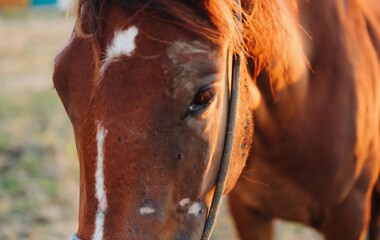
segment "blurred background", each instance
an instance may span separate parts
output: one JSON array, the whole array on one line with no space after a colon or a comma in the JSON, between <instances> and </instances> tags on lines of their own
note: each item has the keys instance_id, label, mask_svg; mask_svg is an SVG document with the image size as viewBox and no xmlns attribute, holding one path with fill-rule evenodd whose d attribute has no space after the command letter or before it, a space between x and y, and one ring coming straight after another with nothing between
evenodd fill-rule
<instances>
[{"instance_id":1,"label":"blurred background","mask_svg":"<svg viewBox=\"0 0 380 240\"><path fill-rule=\"evenodd\" d=\"M74 16L66 13L71 5L70 0L0 0L0 240L39 239L45 240L65 239L77 229L77 217L79 182L79 169L71 126L64 110L54 90L51 78L54 58L61 48L67 44L74 22ZM305 230L302 226L277 222L275 227L276 239L280 240L289 239L321 239L314 231ZM228 240L236 239L233 225L226 206L224 205L214 234L213 239Z\"/></svg>"}]
</instances>

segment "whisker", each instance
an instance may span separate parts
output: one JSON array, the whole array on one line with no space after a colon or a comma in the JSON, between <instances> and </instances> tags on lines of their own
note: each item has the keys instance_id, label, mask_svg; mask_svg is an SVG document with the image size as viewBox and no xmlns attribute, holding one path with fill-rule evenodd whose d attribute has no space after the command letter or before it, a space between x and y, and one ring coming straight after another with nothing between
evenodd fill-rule
<instances>
[{"instance_id":1,"label":"whisker","mask_svg":"<svg viewBox=\"0 0 380 240\"><path fill-rule=\"evenodd\" d=\"M257 184L261 186L268 187L266 188L271 188L270 185L256 180L251 179L243 174L240 176L245 180L249 182Z\"/></svg>"},{"instance_id":2,"label":"whisker","mask_svg":"<svg viewBox=\"0 0 380 240\"><path fill-rule=\"evenodd\" d=\"M253 169L245 170L243 170L243 173L249 173L258 171L258 169L254 168Z\"/></svg>"}]
</instances>

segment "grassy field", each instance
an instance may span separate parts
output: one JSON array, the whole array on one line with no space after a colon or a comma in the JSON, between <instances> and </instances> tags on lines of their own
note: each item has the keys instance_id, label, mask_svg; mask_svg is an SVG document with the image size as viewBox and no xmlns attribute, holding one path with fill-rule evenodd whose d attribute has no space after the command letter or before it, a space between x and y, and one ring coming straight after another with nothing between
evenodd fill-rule
<instances>
[{"instance_id":1,"label":"grassy field","mask_svg":"<svg viewBox=\"0 0 380 240\"><path fill-rule=\"evenodd\" d=\"M74 141L67 117L53 89L51 78L54 56L67 41L74 19L66 19L58 13L46 12L8 12L0 12L0 87L0 239L65 239L71 231L75 231L78 194L77 165Z\"/></svg>"},{"instance_id":2,"label":"grassy field","mask_svg":"<svg viewBox=\"0 0 380 240\"><path fill-rule=\"evenodd\" d=\"M0 11L0 154L0 240L47 239L65 239L76 230L77 220L78 189L78 167L75 146L69 121L59 100L53 88L51 79L54 55L67 43L74 21L72 17L66 17L58 12L46 11ZM276 239L280 240L291 239L321 239L311 231L306 231L298 225L289 225L281 223L276 223ZM227 210L224 205L213 239L230 240L236 239L233 226Z\"/></svg>"}]
</instances>

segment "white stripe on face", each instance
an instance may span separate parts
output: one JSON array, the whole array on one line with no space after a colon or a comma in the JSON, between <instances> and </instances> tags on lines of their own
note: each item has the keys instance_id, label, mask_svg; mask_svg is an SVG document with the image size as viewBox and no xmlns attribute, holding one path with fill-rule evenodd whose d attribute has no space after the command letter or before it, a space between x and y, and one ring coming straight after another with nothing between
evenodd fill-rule
<instances>
[{"instance_id":1,"label":"white stripe on face","mask_svg":"<svg viewBox=\"0 0 380 240\"><path fill-rule=\"evenodd\" d=\"M95 225L96 223L95 230L93 236L93 240L101 240L103 239L103 235L104 221L105 216L104 212L98 210L96 217Z\"/></svg>"},{"instance_id":2,"label":"white stripe on face","mask_svg":"<svg viewBox=\"0 0 380 240\"><path fill-rule=\"evenodd\" d=\"M132 26L125 30L117 30L114 35L114 37L111 43L108 47L106 53L106 57L102 66L101 67L101 74L105 73L104 72L112 62L115 58L119 57L124 55L128 57L132 56L133 53L136 47L135 43L135 39L138 34L138 29L134 26Z\"/></svg>"},{"instance_id":3,"label":"white stripe on face","mask_svg":"<svg viewBox=\"0 0 380 240\"><path fill-rule=\"evenodd\" d=\"M93 240L103 240L103 231L105 214L107 203L106 193L104 183L104 171L103 173L104 152L103 148L105 137L107 133L103 126L98 123L97 136L96 134L97 146L97 161L95 177L95 186L96 192L95 194L98 201L98 211L96 215L95 226L95 230L93 236Z\"/></svg>"}]
</instances>

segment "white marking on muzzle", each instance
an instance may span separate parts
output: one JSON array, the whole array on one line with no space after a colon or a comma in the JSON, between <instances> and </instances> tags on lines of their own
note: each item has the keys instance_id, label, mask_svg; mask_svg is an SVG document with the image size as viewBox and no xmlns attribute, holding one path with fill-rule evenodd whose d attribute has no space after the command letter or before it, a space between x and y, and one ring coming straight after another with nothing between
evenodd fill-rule
<instances>
[{"instance_id":1,"label":"white marking on muzzle","mask_svg":"<svg viewBox=\"0 0 380 240\"><path fill-rule=\"evenodd\" d=\"M151 214L155 212L155 209L154 209L150 207L146 206L147 207L143 207L139 209L140 215L142 216Z\"/></svg>"},{"instance_id":2,"label":"white marking on muzzle","mask_svg":"<svg viewBox=\"0 0 380 240\"><path fill-rule=\"evenodd\" d=\"M95 181L96 197L98 201L98 210L96 216L95 224L95 228L93 236L93 240L103 240L103 233L105 213L107 207L107 203L106 192L104 184L104 169L103 165L104 161L104 152L103 148L105 139L107 133L103 126L102 127L99 123L96 136L97 144L97 161L95 177Z\"/></svg>"},{"instance_id":3,"label":"white marking on muzzle","mask_svg":"<svg viewBox=\"0 0 380 240\"><path fill-rule=\"evenodd\" d=\"M197 203L193 203L190 207L188 211L188 214L192 214L196 216L197 216L202 213L202 208L201 204L196 202Z\"/></svg>"},{"instance_id":4,"label":"white marking on muzzle","mask_svg":"<svg viewBox=\"0 0 380 240\"><path fill-rule=\"evenodd\" d=\"M184 198L186 199L182 199L179 203L180 206L183 207L184 207L190 203L190 198Z\"/></svg>"},{"instance_id":5,"label":"white marking on muzzle","mask_svg":"<svg viewBox=\"0 0 380 240\"><path fill-rule=\"evenodd\" d=\"M105 58L100 71L101 75L104 75L103 74L108 67L114 60L116 58L124 55L128 57L132 56L133 53L136 47L135 43L135 39L138 34L138 30L135 26L131 26L131 27L125 30L119 30L115 32L114 37L111 43L108 47L106 53L106 58Z\"/></svg>"}]
</instances>

